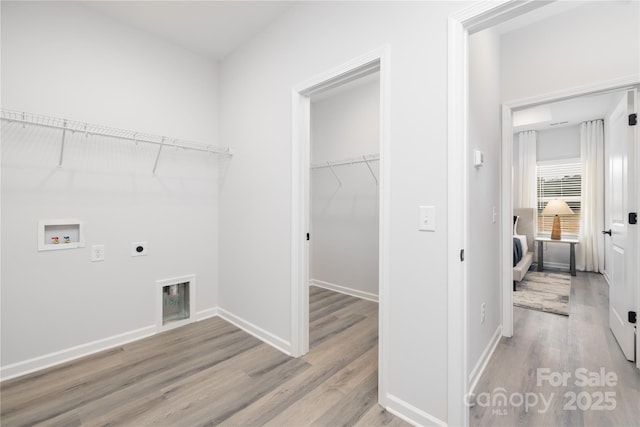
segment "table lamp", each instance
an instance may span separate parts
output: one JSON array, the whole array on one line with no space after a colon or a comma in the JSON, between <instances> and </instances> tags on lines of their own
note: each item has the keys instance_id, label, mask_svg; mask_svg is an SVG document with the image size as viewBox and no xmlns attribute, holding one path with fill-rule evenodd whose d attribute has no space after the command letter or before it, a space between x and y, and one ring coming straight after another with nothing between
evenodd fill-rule
<instances>
[{"instance_id":1,"label":"table lamp","mask_svg":"<svg viewBox=\"0 0 640 427\"><path fill-rule=\"evenodd\" d=\"M559 215L565 215L574 214L574 213L564 200L555 199L548 202L541 214L544 215L554 215L553 226L552 224L551 240L561 240L561 224Z\"/></svg>"}]
</instances>

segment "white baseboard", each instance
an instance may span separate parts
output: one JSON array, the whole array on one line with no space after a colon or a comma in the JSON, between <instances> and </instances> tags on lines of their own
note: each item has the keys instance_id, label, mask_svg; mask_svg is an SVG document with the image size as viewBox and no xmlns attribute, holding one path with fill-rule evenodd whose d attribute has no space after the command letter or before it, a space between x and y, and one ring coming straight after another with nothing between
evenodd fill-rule
<instances>
[{"instance_id":1,"label":"white baseboard","mask_svg":"<svg viewBox=\"0 0 640 427\"><path fill-rule=\"evenodd\" d=\"M385 409L389 412L409 423L416 426L433 426L446 427L447 423L421 410L391 394L387 394L384 404L386 405Z\"/></svg>"},{"instance_id":2,"label":"white baseboard","mask_svg":"<svg viewBox=\"0 0 640 427\"><path fill-rule=\"evenodd\" d=\"M144 338L151 336L163 331L158 329L157 325L151 325L146 327L91 342L30 359L5 366L0 367L0 382L54 366L60 364ZM291 346L289 342L219 307L213 307L195 313L195 322L218 316L233 324L248 333L288 355L291 355Z\"/></svg>"},{"instance_id":3,"label":"white baseboard","mask_svg":"<svg viewBox=\"0 0 640 427\"><path fill-rule=\"evenodd\" d=\"M605 280L605 281L610 288L610 277L607 271L605 269L602 274Z\"/></svg>"},{"instance_id":4,"label":"white baseboard","mask_svg":"<svg viewBox=\"0 0 640 427\"><path fill-rule=\"evenodd\" d=\"M150 325L142 328L109 337L73 347L30 359L5 366L0 367L0 381L3 381L20 376L44 369L76 359L115 347L153 335L157 332L156 325Z\"/></svg>"},{"instance_id":5,"label":"white baseboard","mask_svg":"<svg viewBox=\"0 0 640 427\"><path fill-rule=\"evenodd\" d=\"M237 316L221 308L217 308L218 316L257 338L288 355L291 355L291 343L261 328L256 325Z\"/></svg>"},{"instance_id":6,"label":"white baseboard","mask_svg":"<svg viewBox=\"0 0 640 427\"><path fill-rule=\"evenodd\" d=\"M476 386L494 352L502 336L502 328L500 324L491 338L473 369L469 375L469 384L468 395L473 394Z\"/></svg>"},{"instance_id":7,"label":"white baseboard","mask_svg":"<svg viewBox=\"0 0 640 427\"><path fill-rule=\"evenodd\" d=\"M195 321L199 321L214 317L218 315L218 307L213 307L197 312L196 313Z\"/></svg>"},{"instance_id":8,"label":"white baseboard","mask_svg":"<svg viewBox=\"0 0 640 427\"><path fill-rule=\"evenodd\" d=\"M569 264L553 262L547 262L545 259L544 264L544 269L548 269L546 268L553 269L564 270L568 271L570 267L570 265Z\"/></svg>"},{"instance_id":9,"label":"white baseboard","mask_svg":"<svg viewBox=\"0 0 640 427\"><path fill-rule=\"evenodd\" d=\"M367 300L375 302L379 302L379 298L378 295L371 293L350 288L315 279L310 279L310 285L319 287L327 289L333 291L356 297Z\"/></svg>"}]
</instances>

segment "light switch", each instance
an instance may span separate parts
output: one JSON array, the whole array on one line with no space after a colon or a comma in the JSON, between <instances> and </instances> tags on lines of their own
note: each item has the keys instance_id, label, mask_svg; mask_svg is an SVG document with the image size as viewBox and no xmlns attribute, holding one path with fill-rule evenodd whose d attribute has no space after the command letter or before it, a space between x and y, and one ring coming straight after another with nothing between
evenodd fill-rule
<instances>
[{"instance_id":1,"label":"light switch","mask_svg":"<svg viewBox=\"0 0 640 427\"><path fill-rule=\"evenodd\" d=\"M420 215L420 219L419 230L424 231L435 231L435 206L420 206L419 209Z\"/></svg>"},{"instance_id":2,"label":"light switch","mask_svg":"<svg viewBox=\"0 0 640 427\"><path fill-rule=\"evenodd\" d=\"M482 151L478 150L474 150L473 155L474 161L474 165L475 167L479 167L483 165L484 161L484 154Z\"/></svg>"}]
</instances>

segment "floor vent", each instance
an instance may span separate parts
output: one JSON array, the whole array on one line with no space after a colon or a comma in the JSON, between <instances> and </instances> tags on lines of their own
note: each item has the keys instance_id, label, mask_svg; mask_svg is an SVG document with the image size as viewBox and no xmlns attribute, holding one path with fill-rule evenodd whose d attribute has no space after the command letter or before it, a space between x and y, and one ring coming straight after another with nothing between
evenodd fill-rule
<instances>
[{"instance_id":1,"label":"floor vent","mask_svg":"<svg viewBox=\"0 0 640 427\"><path fill-rule=\"evenodd\" d=\"M195 275L190 275L175 278L160 280L156 281L157 297L157 319L156 323L159 329L169 329L191 323L195 317Z\"/></svg>"}]
</instances>

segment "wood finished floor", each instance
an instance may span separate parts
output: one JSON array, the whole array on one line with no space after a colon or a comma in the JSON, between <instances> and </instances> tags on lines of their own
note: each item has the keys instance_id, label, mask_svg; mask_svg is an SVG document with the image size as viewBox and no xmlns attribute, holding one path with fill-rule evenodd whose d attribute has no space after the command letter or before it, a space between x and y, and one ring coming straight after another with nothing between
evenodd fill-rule
<instances>
[{"instance_id":1,"label":"wood finished floor","mask_svg":"<svg viewBox=\"0 0 640 427\"><path fill-rule=\"evenodd\" d=\"M487 406L485 401L478 400L470 412L470 425L478 426L640 426L640 371L624 358L608 326L608 287L601 274L579 273L572 280L569 317L514 307L514 337L502 338L475 390L478 399L481 393L490 392L492 397L500 393L497 388L502 387L509 398L514 393L538 393L543 393L547 401L552 400L545 412L543 402L525 412L524 405L518 407L518 397L513 398L514 405L500 406ZM579 387L575 385L575 369L584 368L591 372L599 372L601 367L617 375L617 387ZM586 392L591 398L604 391L615 391L615 410L593 410L589 404L589 397L583 396L581 403L583 410L577 405L572 410L571 393ZM566 386L551 387L546 381L537 386L537 368L548 368L552 371L571 373Z\"/></svg>"},{"instance_id":2,"label":"wood finished floor","mask_svg":"<svg viewBox=\"0 0 640 427\"><path fill-rule=\"evenodd\" d=\"M173 426L340 426L409 425L377 405L378 304L315 287L310 287L310 352L302 358L290 358L220 318L209 319L16 379L3 382L0 389L1 407L0 420L1 426L51 425L61 426L150 425Z\"/></svg>"}]
</instances>

